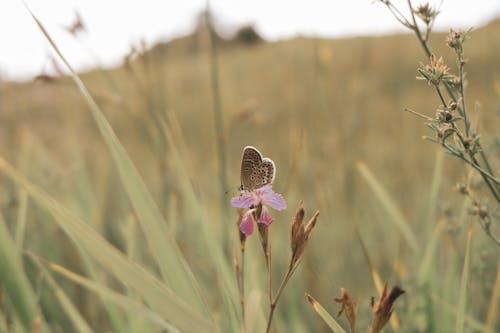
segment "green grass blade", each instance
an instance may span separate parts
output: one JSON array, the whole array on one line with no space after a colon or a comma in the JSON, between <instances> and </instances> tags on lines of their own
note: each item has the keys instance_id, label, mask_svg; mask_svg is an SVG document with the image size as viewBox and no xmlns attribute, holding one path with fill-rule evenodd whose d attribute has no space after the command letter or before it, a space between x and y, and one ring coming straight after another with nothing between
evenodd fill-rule
<instances>
[{"instance_id":1,"label":"green grass blade","mask_svg":"<svg viewBox=\"0 0 500 333\"><path fill-rule=\"evenodd\" d=\"M181 281L175 287L179 294L186 298L188 302L198 309L209 313L205 306L200 293L198 284L175 240L168 230L167 225L159 209L145 185L138 171L133 163L97 104L92 97L82 81L65 58L42 24L26 6L37 25L52 47L69 71L70 75L80 91L89 107L91 113L112 156L124 187L138 217L138 220L147 239L147 243L164 279L167 283L172 280Z\"/></svg>"},{"instance_id":2,"label":"green grass blade","mask_svg":"<svg viewBox=\"0 0 500 333\"><path fill-rule=\"evenodd\" d=\"M432 270L439 238L441 234L447 223L447 219L443 217L438 222L425 248L423 257L418 270L417 275L417 280L420 285L424 284L428 279Z\"/></svg>"},{"instance_id":3,"label":"green grass blade","mask_svg":"<svg viewBox=\"0 0 500 333\"><path fill-rule=\"evenodd\" d=\"M432 300L436 302L440 307L444 311L441 311L451 314L454 318L457 313L457 308L455 304L450 304L445 301L443 295L439 294L432 294L431 296ZM484 332L486 328L483 324L473 317L466 314L464 317L467 324L469 328L475 332Z\"/></svg>"},{"instance_id":4,"label":"green grass blade","mask_svg":"<svg viewBox=\"0 0 500 333\"><path fill-rule=\"evenodd\" d=\"M441 186L442 177L443 171L443 165L444 153L440 150L436 153L436 158L434 168L432 181L430 189L428 205L427 204L428 209L427 224L428 226L426 234L428 234L432 228L435 222L436 218L436 209L438 200L439 190Z\"/></svg>"},{"instance_id":5,"label":"green grass blade","mask_svg":"<svg viewBox=\"0 0 500 333\"><path fill-rule=\"evenodd\" d=\"M473 230L470 226L467 233L467 240L462 274L459 292L459 296L457 304L457 311L455 333L464 333L465 316L466 310L467 289L469 275L470 257L472 237Z\"/></svg>"},{"instance_id":6,"label":"green grass blade","mask_svg":"<svg viewBox=\"0 0 500 333\"><path fill-rule=\"evenodd\" d=\"M217 279L218 292L225 305L226 317L224 324L231 327L231 331L237 330L241 324L238 318L239 309L238 296L234 275L234 269L231 258L229 256L228 234L233 236L232 230L228 231L228 220L218 218L211 220L208 215L206 207L202 205L194 190L194 186L188 173L189 159L182 155L182 151L188 151L185 142L180 125L173 112L169 112L168 117L168 123L164 123L165 129L164 131L169 148L173 176L179 180L179 187L182 192L182 196L190 208L189 212L198 227L192 238L204 248L212 260ZM235 283L228 283L230 281Z\"/></svg>"},{"instance_id":7,"label":"green grass blade","mask_svg":"<svg viewBox=\"0 0 500 333\"><path fill-rule=\"evenodd\" d=\"M407 241L412 250L416 252L418 249L417 241L414 233L411 229L408 222L402 213L387 192L366 165L362 162L358 162L357 165L358 170L366 181L388 214L391 218L391 220L401 232L403 236Z\"/></svg>"},{"instance_id":8,"label":"green grass blade","mask_svg":"<svg viewBox=\"0 0 500 333\"><path fill-rule=\"evenodd\" d=\"M58 285L52 277L41 263L40 260L30 253L27 254L38 267L42 272L45 280L53 291L54 295L60 303L62 309L66 314L72 323L76 333L92 333L93 331L74 305L64 292Z\"/></svg>"},{"instance_id":9,"label":"green grass blade","mask_svg":"<svg viewBox=\"0 0 500 333\"><path fill-rule=\"evenodd\" d=\"M493 333L494 329L495 323L500 315L498 308L500 301L500 260L498 261L496 277L491 297L491 300L489 305L485 323L485 328L484 333Z\"/></svg>"},{"instance_id":10,"label":"green grass blade","mask_svg":"<svg viewBox=\"0 0 500 333\"><path fill-rule=\"evenodd\" d=\"M22 260L15 243L8 230L2 215L0 215L0 283L9 297L16 314L25 330L29 332L35 319L39 318L37 307L37 298L23 270L23 265Z\"/></svg>"},{"instance_id":11,"label":"green grass blade","mask_svg":"<svg viewBox=\"0 0 500 333\"><path fill-rule=\"evenodd\" d=\"M19 205L17 218L16 222L15 241L19 252L21 252L23 246L25 233L27 216L28 202L28 196L26 191L22 190L19 195Z\"/></svg>"},{"instance_id":12,"label":"green grass blade","mask_svg":"<svg viewBox=\"0 0 500 333\"><path fill-rule=\"evenodd\" d=\"M80 250L84 251L104 269L110 273L117 279L137 292L155 312L161 315L175 326L187 331L201 331L214 329L211 323L189 305L182 300L177 295L154 276L136 263L132 261L111 245L88 225L73 215L64 207L42 190L30 182L4 160L0 158L0 170L25 189L37 204L49 212L58 224L75 243Z\"/></svg>"},{"instance_id":13,"label":"green grass blade","mask_svg":"<svg viewBox=\"0 0 500 333\"><path fill-rule=\"evenodd\" d=\"M167 322L140 302L138 302L128 297L118 293L96 282L82 276L74 273L54 263L45 262L51 270L64 277L88 289L93 292L97 293L104 299L113 303L133 315L142 315L146 318L169 332L179 332L176 328ZM41 259L31 255L31 258L35 261L42 271L47 273L41 262ZM46 278L53 281L49 284L55 283L50 275L46 274Z\"/></svg>"},{"instance_id":14,"label":"green grass blade","mask_svg":"<svg viewBox=\"0 0 500 333\"><path fill-rule=\"evenodd\" d=\"M308 301L311 305L315 311L325 322L332 331L336 333L346 333L346 332L340 325L313 297L306 293L306 297Z\"/></svg>"}]
</instances>

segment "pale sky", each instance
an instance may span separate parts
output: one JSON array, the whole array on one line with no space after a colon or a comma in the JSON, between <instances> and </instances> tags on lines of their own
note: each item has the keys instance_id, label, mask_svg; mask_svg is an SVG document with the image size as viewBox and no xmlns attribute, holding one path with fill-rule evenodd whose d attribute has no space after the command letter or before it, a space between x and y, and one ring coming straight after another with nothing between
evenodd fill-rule
<instances>
[{"instance_id":1,"label":"pale sky","mask_svg":"<svg viewBox=\"0 0 500 333\"><path fill-rule=\"evenodd\" d=\"M132 45L144 40L148 46L189 32L193 29L196 14L206 7L206 0L119 0L26 0L27 4L43 23L72 65L78 69L84 69L98 65L111 66L119 64ZM211 8L223 27L230 29L246 23L253 23L260 34L266 39L273 40L288 38L298 34L313 36L334 37L381 34L405 31L395 20L384 6L371 0L301 0L210 0ZM20 0L0 0L0 79L28 79L43 72L51 73L51 65L47 56L52 51ZM452 27L463 28L480 26L500 15L500 0L444 0L436 24L437 29L446 30ZM63 29L74 21L75 11L79 12L88 30L76 39ZM406 10L406 0L393 0L397 4L401 4L400 8ZM439 5L440 1L430 0L431 4ZM417 5L425 1L412 1Z\"/></svg>"}]
</instances>

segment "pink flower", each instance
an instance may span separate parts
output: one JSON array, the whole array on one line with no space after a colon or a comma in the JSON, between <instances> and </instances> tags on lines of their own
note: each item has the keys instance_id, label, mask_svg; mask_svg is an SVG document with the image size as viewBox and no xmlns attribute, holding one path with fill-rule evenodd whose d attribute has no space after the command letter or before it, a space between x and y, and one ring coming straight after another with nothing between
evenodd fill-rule
<instances>
[{"instance_id":1,"label":"pink flower","mask_svg":"<svg viewBox=\"0 0 500 333\"><path fill-rule=\"evenodd\" d=\"M246 212L243 217L240 226L240 230L243 234L247 235L251 235L253 233L254 227L254 222L253 213L256 209L251 209Z\"/></svg>"},{"instance_id":2,"label":"pink flower","mask_svg":"<svg viewBox=\"0 0 500 333\"><path fill-rule=\"evenodd\" d=\"M255 207L261 204L269 206L277 210L281 210L286 209L286 203L283 198L280 194L276 193L272 190L272 185L268 184L251 192L245 191L241 191L240 195L231 199L231 203L234 207L241 208L248 208Z\"/></svg>"},{"instance_id":3,"label":"pink flower","mask_svg":"<svg viewBox=\"0 0 500 333\"><path fill-rule=\"evenodd\" d=\"M269 211L264 205L262 208L261 214L259 218L258 223L261 223L267 225L265 226L269 226L273 221L273 218L270 216Z\"/></svg>"},{"instance_id":4,"label":"pink flower","mask_svg":"<svg viewBox=\"0 0 500 333\"><path fill-rule=\"evenodd\" d=\"M265 205L278 210L282 210L286 208L286 203L282 196L272 190L272 185L268 184L267 185L249 192L250 191L241 191L240 195L231 199L231 203L234 207L241 208L246 208L250 209L244 214L240 227L241 232L247 236L251 235L253 232L254 214L257 210L257 206L262 206L261 212L257 222L268 226L274 221Z\"/></svg>"}]
</instances>

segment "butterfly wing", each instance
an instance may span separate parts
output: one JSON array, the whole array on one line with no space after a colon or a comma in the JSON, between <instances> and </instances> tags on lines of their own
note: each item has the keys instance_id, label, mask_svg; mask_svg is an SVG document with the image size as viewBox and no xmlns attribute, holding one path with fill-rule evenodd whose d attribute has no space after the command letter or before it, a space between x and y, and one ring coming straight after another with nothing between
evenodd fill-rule
<instances>
[{"instance_id":1,"label":"butterfly wing","mask_svg":"<svg viewBox=\"0 0 500 333\"><path fill-rule=\"evenodd\" d=\"M241 172L241 183L242 189L250 191L256 188L258 184L256 183L257 179L257 175L256 170L258 170L262 163L262 156L259 151L255 148L251 146L246 146L243 151L242 159Z\"/></svg>"},{"instance_id":2,"label":"butterfly wing","mask_svg":"<svg viewBox=\"0 0 500 333\"><path fill-rule=\"evenodd\" d=\"M263 158L263 160L260 166L259 177L260 175L260 186L264 186L265 185L270 184L274 181L276 170L274 162L269 158Z\"/></svg>"}]
</instances>

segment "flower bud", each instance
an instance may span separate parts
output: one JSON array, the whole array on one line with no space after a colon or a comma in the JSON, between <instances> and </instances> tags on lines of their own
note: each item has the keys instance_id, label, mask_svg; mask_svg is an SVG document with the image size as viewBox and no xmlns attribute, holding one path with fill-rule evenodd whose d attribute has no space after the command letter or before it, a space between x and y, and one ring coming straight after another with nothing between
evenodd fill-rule
<instances>
[{"instance_id":1,"label":"flower bud","mask_svg":"<svg viewBox=\"0 0 500 333\"><path fill-rule=\"evenodd\" d=\"M398 286L393 287L390 293L387 295L387 283L386 283L382 292L380 299L373 304L373 311L374 317L372 323L371 332L376 333L380 332L387 323L392 315L393 309L393 305L396 299L400 296L406 292Z\"/></svg>"},{"instance_id":2,"label":"flower bud","mask_svg":"<svg viewBox=\"0 0 500 333\"><path fill-rule=\"evenodd\" d=\"M299 207L296 213L292 219L290 237L290 242L292 254L290 265L293 266L298 262L302 255L304 251L308 241L310 235L316 223L319 214L318 210L309 221L304 226L303 220L305 212L302 206L302 202L300 202Z\"/></svg>"}]
</instances>

